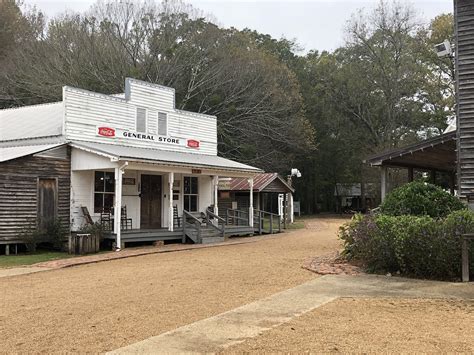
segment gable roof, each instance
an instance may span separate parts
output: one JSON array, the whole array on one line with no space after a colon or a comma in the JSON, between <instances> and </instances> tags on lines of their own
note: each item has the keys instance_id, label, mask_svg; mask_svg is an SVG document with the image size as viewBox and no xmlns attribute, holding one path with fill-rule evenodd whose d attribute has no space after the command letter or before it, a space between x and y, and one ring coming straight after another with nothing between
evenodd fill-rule
<instances>
[{"instance_id":1,"label":"gable roof","mask_svg":"<svg viewBox=\"0 0 474 355\"><path fill-rule=\"evenodd\" d=\"M45 151L64 145L64 143L57 143L53 144L48 144L32 145L22 146L4 147L0 147L0 162L3 162L15 159L33 154L39 153Z\"/></svg>"},{"instance_id":2,"label":"gable roof","mask_svg":"<svg viewBox=\"0 0 474 355\"><path fill-rule=\"evenodd\" d=\"M278 173L261 173L254 176L253 181L253 190L256 192L261 192L273 182L275 181L283 186L282 192L294 192L294 190L284 179L280 177ZM250 186L247 178L231 178L230 179L219 182L219 190L224 191L250 191Z\"/></svg>"}]
</instances>

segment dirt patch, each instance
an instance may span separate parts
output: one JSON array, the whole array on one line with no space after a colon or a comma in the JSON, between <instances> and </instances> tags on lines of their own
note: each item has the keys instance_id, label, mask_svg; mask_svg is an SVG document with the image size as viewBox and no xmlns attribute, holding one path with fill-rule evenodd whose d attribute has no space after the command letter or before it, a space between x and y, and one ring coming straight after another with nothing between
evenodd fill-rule
<instances>
[{"instance_id":1,"label":"dirt patch","mask_svg":"<svg viewBox=\"0 0 474 355\"><path fill-rule=\"evenodd\" d=\"M344 221L340 219L324 219L327 228L323 230L297 230L251 243L169 253L154 254L14 277L0 279L2 298L0 305L0 328L3 352L40 352L44 353L71 352L102 352L115 349L162 333L192 322L215 315L303 283L318 276L301 268L301 263L311 255L322 255L341 248L335 232Z\"/></svg>"},{"instance_id":2,"label":"dirt patch","mask_svg":"<svg viewBox=\"0 0 474 355\"><path fill-rule=\"evenodd\" d=\"M313 257L308 259L303 263L302 267L306 269L321 275L333 274L338 275L358 275L364 273L363 268L349 263L343 259L338 251L334 251L334 252L324 255Z\"/></svg>"},{"instance_id":3,"label":"dirt patch","mask_svg":"<svg viewBox=\"0 0 474 355\"><path fill-rule=\"evenodd\" d=\"M339 299L265 333L260 336L226 349L225 353L271 352L286 353L409 353L430 353L434 352L453 353L474 353L474 302L453 300L387 299Z\"/></svg>"}]
</instances>

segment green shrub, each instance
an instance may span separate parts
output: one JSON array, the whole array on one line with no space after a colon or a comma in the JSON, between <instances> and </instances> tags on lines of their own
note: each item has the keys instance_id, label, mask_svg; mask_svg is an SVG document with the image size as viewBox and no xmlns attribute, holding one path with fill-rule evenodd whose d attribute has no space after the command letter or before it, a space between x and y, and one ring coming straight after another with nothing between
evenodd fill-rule
<instances>
[{"instance_id":1,"label":"green shrub","mask_svg":"<svg viewBox=\"0 0 474 355\"><path fill-rule=\"evenodd\" d=\"M341 228L339 234L344 243L344 254L346 258L361 261L365 264L369 272L399 272L406 275L424 278L450 280L459 278L461 273L461 234L470 232L474 232L474 213L469 210L454 211L444 219L435 219L428 216L397 216L379 215L357 216L350 222ZM474 247L472 247L470 256L471 264L471 270L474 270Z\"/></svg>"},{"instance_id":2,"label":"green shrub","mask_svg":"<svg viewBox=\"0 0 474 355\"><path fill-rule=\"evenodd\" d=\"M458 198L445 191L441 188L435 185L426 183L422 181L414 181L396 189L386 196L385 200L381 205L381 213L394 216L407 215L438 217L445 217L451 212L468 208Z\"/></svg>"}]
</instances>

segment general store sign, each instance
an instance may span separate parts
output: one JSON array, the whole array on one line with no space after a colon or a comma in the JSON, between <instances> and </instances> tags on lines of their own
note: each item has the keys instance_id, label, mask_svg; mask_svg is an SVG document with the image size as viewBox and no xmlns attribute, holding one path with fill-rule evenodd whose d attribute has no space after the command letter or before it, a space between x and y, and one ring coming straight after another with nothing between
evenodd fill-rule
<instances>
[{"instance_id":1,"label":"general store sign","mask_svg":"<svg viewBox=\"0 0 474 355\"><path fill-rule=\"evenodd\" d=\"M182 146L194 149L200 149L200 141L194 139L178 138L158 135L145 133L140 133L132 131L109 127L103 126L98 127L96 132L98 136L106 137L113 139L129 139L136 140L145 141L153 143L173 145L178 146Z\"/></svg>"}]
</instances>

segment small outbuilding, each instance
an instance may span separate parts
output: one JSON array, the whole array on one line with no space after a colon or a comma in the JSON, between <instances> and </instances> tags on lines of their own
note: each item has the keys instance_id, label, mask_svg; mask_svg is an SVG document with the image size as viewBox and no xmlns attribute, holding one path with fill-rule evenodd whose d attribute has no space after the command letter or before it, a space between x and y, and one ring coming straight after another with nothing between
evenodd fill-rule
<instances>
[{"instance_id":1,"label":"small outbuilding","mask_svg":"<svg viewBox=\"0 0 474 355\"><path fill-rule=\"evenodd\" d=\"M253 199L256 210L260 210L280 215L284 223L288 222L292 223L294 218L293 196L294 190L290 184L286 181L277 173L262 173L254 176L253 181L253 186L251 180L244 178L228 178L220 179L218 184L220 213L224 216L227 210L247 210L251 203L251 199L249 193L253 188Z\"/></svg>"}]
</instances>

